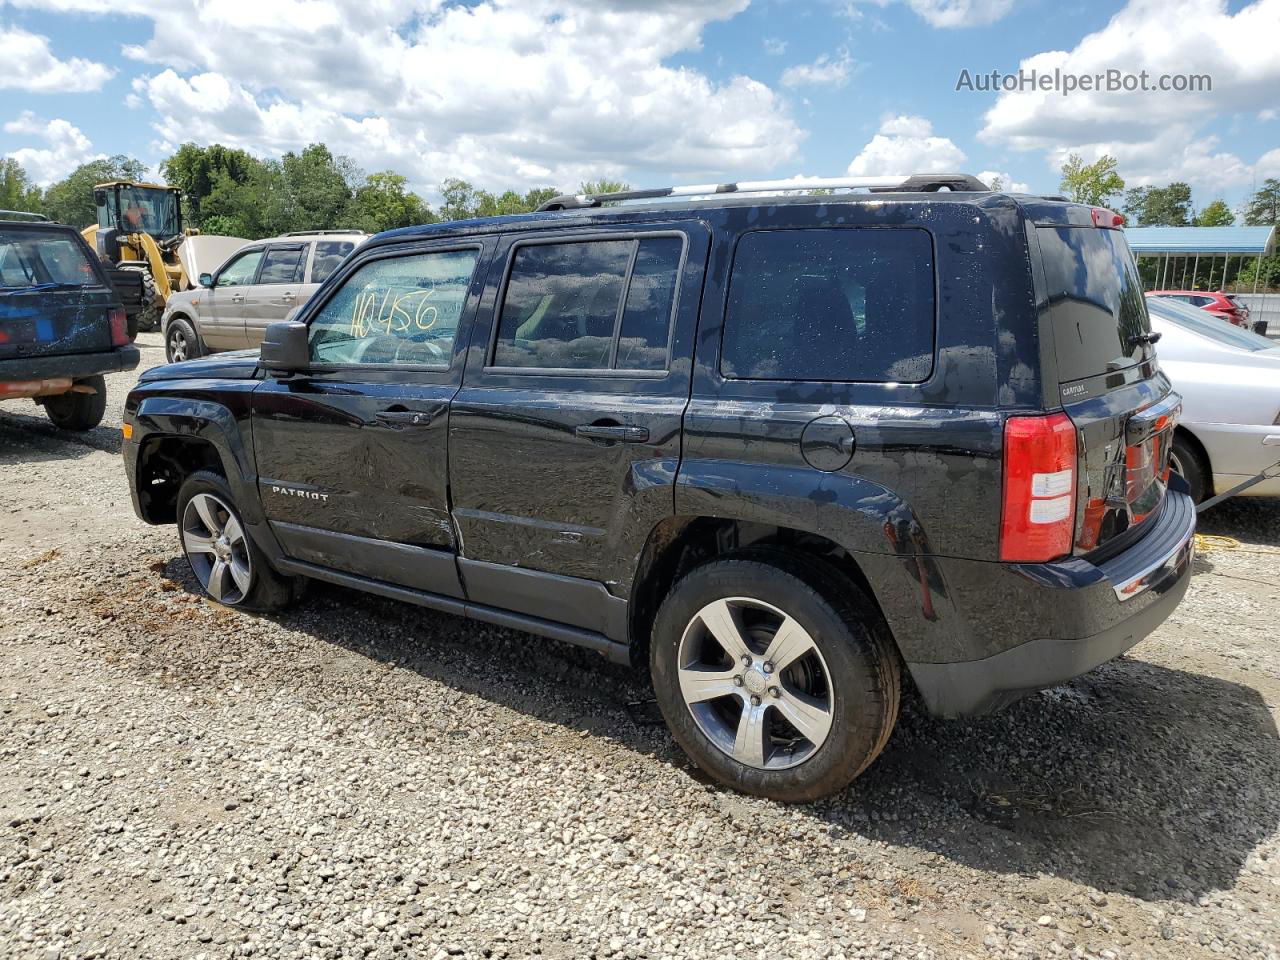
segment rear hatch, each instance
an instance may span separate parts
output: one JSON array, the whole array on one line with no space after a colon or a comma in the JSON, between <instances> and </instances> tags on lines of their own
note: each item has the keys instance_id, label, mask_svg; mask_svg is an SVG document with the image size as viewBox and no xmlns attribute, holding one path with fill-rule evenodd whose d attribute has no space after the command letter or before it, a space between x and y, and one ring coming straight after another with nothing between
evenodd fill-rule
<instances>
[{"instance_id":1,"label":"rear hatch","mask_svg":"<svg viewBox=\"0 0 1280 960\"><path fill-rule=\"evenodd\" d=\"M1159 370L1139 274L1122 230L1109 226L1118 219L1108 212L1075 207L1067 222L1039 223L1036 229L1046 289L1044 320L1056 360L1056 390L1061 404L1077 430L1078 455L1074 554L1086 554L1110 544L1112 551L1141 536L1141 527L1158 513L1166 495L1173 430L1180 412L1180 399ZM1082 224L1081 209L1090 219Z\"/></svg>"},{"instance_id":2,"label":"rear hatch","mask_svg":"<svg viewBox=\"0 0 1280 960\"><path fill-rule=\"evenodd\" d=\"M0 223L0 360L110 350L112 346L109 313L115 298L98 266L92 261L88 247L72 229L36 224Z\"/></svg>"}]
</instances>

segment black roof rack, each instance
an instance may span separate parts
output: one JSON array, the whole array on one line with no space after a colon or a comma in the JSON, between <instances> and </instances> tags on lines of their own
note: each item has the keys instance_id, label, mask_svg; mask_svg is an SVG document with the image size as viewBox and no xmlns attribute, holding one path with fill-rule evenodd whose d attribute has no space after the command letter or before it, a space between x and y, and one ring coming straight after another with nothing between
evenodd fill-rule
<instances>
[{"instance_id":1,"label":"black roof rack","mask_svg":"<svg viewBox=\"0 0 1280 960\"><path fill-rule=\"evenodd\" d=\"M24 211L0 210L0 221L39 222L52 222L48 216L42 214Z\"/></svg>"},{"instance_id":2,"label":"black roof rack","mask_svg":"<svg viewBox=\"0 0 1280 960\"><path fill-rule=\"evenodd\" d=\"M697 199L722 194L760 193L764 194L799 193L814 190L849 190L864 189L874 192L934 192L942 190L976 192L989 192L990 188L976 177L966 174L916 174L909 176L855 177L843 178L796 178L788 180L743 181L734 183L688 185L614 192L558 196L547 201L537 208L539 212L598 207L605 203L638 200L673 198Z\"/></svg>"}]
</instances>

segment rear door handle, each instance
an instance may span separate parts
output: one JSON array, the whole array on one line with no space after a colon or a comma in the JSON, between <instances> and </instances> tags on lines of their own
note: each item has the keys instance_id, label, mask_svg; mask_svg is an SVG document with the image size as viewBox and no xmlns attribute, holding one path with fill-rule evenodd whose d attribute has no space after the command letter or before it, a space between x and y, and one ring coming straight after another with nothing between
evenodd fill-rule
<instances>
[{"instance_id":1,"label":"rear door handle","mask_svg":"<svg viewBox=\"0 0 1280 960\"><path fill-rule=\"evenodd\" d=\"M281 295L281 299L285 301L291 301L295 299L295 294L291 291L286 291Z\"/></svg>"},{"instance_id":2,"label":"rear door handle","mask_svg":"<svg viewBox=\"0 0 1280 960\"><path fill-rule=\"evenodd\" d=\"M375 413L375 419L379 422L389 426L404 427L421 427L429 425L434 419L436 414L429 412L401 410L387 410Z\"/></svg>"},{"instance_id":3,"label":"rear door handle","mask_svg":"<svg viewBox=\"0 0 1280 960\"><path fill-rule=\"evenodd\" d=\"M589 424L576 426L575 431L577 436L595 440L602 440L610 442L643 443L649 441L649 432L647 428L635 426L621 425Z\"/></svg>"},{"instance_id":4,"label":"rear door handle","mask_svg":"<svg viewBox=\"0 0 1280 960\"><path fill-rule=\"evenodd\" d=\"M230 299L232 303L240 303L244 302L245 297L241 293L236 295L232 295Z\"/></svg>"}]
</instances>

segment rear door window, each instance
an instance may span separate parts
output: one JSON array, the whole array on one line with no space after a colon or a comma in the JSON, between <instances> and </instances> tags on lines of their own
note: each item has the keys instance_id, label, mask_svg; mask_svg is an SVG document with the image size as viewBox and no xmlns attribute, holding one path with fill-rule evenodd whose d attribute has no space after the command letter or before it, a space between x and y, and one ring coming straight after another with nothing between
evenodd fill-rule
<instances>
[{"instance_id":1,"label":"rear door window","mask_svg":"<svg viewBox=\"0 0 1280 960\"><path fill-rule=\"evenodd\" d=\"M852 382L923 382L932 372L935 338L935 286L932 242L928 231L912 228L826 228L751 232L743 236L737 247L731 276L720 366L723 377L734 379Z\"/></svg>"},{"instance_id":2,"label":"rear door window","mask_svg":"<svg viewBox=\"0 0 1280 960\"><path fill-rule=\"evenodd\" d=\"M257 283L262 284L288 284L301 282L305 261L306 245L293 245L291 246L273 246L269 248L263 260Z\"/></svg>"},{"instance_id":3,"label":"rear door window","mask_svg":"<svg viewBox=\"0 0 1280 960\"><path fill-rule=\"evenodd\" d=\"M1122 231L1089 227L1039 227L1038 235L1047 287L1048 309L1058 363L1059 381L1067 382L1127 368L1143 360L1143 348L1137 338L1151 331L1139 275Z\"/></svg>"},{"instance_id":4,"label":"rear door window","mask_svg":"<svg viewBox=\"0 0 1280 960\"><path fill-rule=\"evenodd\" d=\"M516 247L502 305L493 359L493 366L550 370L619 370L660 371L666 369L676 287L684 245L683 237L660 235L585 241L527 244Z\"/></svg>"}]
</instances>

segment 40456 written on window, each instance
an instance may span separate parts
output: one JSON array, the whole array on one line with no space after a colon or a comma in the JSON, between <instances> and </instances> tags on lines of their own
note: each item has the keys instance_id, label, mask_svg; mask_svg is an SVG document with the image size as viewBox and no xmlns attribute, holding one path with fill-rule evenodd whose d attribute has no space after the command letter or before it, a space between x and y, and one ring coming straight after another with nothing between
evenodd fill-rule
<instances>
[{"instance_id":1,"label":"40456 written on window","mask_svg":"<svg viewBox=\"0 0 1280 960\"><path fill-rule=\"evenodd\" d=\"M417 254L371 261L353 272L310 324L310 351L312 363L325 365L392 364L448 366L458 325L480 251L468 249Z\"/></svg>"}]
</instances>

